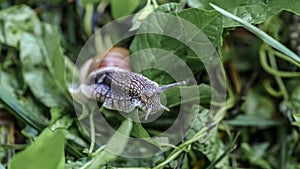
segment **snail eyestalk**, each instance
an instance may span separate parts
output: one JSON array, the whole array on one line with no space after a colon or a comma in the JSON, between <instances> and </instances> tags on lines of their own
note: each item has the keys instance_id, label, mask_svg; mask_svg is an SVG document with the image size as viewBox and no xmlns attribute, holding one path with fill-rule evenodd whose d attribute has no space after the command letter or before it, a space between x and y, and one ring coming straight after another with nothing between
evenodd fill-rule
<instances>
[{"instance_id":1,"label":"snail eyestalk","mask_svg":"<svg viewBox=\"0 0 300 169\"><path fill-rule=\"evenodd\" d=\"M148 110L145 117L145 121L149 120L148 119L149 114L150 116L151 111L152 110Z\"/></svg>"},{"instance_id":2,"label":"snail eyestalk","mask_svg":"<svg viewBox=\"0 0 300 169\"><path fill-rule=\"evenodd\" d=\"M169 112L170 111L169 108L168 108L165 106L161 104L160 107L165 110Z\"/></svg>"},{"instance_id":3,"label":"snail eyestalk","mask_svg":"<svg viewBox=\"0 0 300 169\"><path fill-rule=\"evenodd\" d=\"M171 110L165 106L161 104L160 103L160 108L165 110L169 112ZM148 118L151 113L151 109L149 109L146 114L145 118L146 122Z\"/></svg>"},{"instance_id":4,"label":"snail eyestalk","mask_svg":"<svg viewBox=\"0 0 300 169\"><path fill-rule=\"evenodd\" d=\"M186 85L186 81L180 81L182 82L178 82L176 83L170 84L163 86L159 87L159 93L161 93L173 87L180 86L185 86Z\"/></svg>"}]
</instances>

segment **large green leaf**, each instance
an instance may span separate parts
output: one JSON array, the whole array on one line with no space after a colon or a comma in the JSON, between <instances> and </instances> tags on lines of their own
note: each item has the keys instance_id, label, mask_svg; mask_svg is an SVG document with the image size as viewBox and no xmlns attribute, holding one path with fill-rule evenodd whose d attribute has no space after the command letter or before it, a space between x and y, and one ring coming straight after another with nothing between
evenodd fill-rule
<instances>
[{"instance_id":1,"label":"large green leaf","mask_svg":"<svg viewBox=\"0 0 300 169\"><path fill-rule=\"evenodd\" d=\"M17 154L10 162L8 168L11 169L42 169L40 168L47 169L64 169L65 162L64 149L65 140L64 135L61 130L54 131L54 132L46 128L37 139L33 144L28 147L23 151Z\"/></svg>"},{"instance_id":2,"label":"large green leaf","mask_svg":"<svg viewBox=\"0 0 300 169\"><path fill-rule=\"evenodd\" d=\"M49 71L53 78L52 80L55 81L57 88L59 88L62 92L66 92L63 94L67 94L67 91L65 79L65 60L63 50L60 44L60 36L58 31L57 28L48 24L44 24L42 28L43 28L41 39L44 45L40 45L40 47L44 56L45 62L47 66ZM23 50L23 48L20 49Z\"/></svg>"},{"instance_id":3,"label":"large green leaf","mask_svg":"<svg viewBox=\"0 0 300 169\"><path fill-rule=\"evenodd\" d=\"M223 28L223 18L220 14L215 11L209 11L201 9L191 8L179 12L178 14L181 18L186 20L190 22L199 28L209 39L214 46L217 46L220 42L222 38Z\"/></svg>"},{"instance_id":4,"label":"large green leaf","mask_svg":"<svg viewBox=\"0 0 300 169\"><path fill-rule=\"evenodd\" d=\"M24 33L21 40L20 45L20 58L22 65L22 72L25 80L31 90L37 98L43 102L46 106L51 107L55 106L62 107L69 107L70 103L70 99L65 82L64 69L64 57L61 50L61 47L59 46L58 33L54 28L49 25L43 25L43 35L41 38L28 33Z\"/></svg>"},{"instance_id":5,"label":"large green leaf","mask_svg":"<svg viewBox=\"0 0 300 169\"><path fill-rule=\"evenodd\" d=\"M189 22L193 25L197 27L207 36L214 46L217 46L220 42L223 31L223 16L214 11L209 11L201 9L191 8L193 9L187 9L177 13L180 18ZM145 36L137 35L129 48L133 51L138 51L139 49L143 49L147 47L162 47L163 49L167 49L175 51L174 53L184 53L179 51L185 47L181 45L179 41L173 40L170 38L160 35L156 36L152 35ZM160 27L159 22L165 21L161 18L156 18L158 19L155 23L155 20L151 20L154 22L152 24L156 23L157 29L162 29L165 27ZM166 16L162 15L161 17L167 17L167 19L171 19L171 17ZM180 26L180 23L177 24L172 26ZM181 32L184 33L196 33L194 32ZM151 22L149 19L147 22ZM174 28L174 30L176 29L178 28ZM160 25L164 26L163 24Z\"/></svg>"},{"instance_id":6,"label":"large green leaf","mask_svg":"<svg viewBox=\"0 0 300 169\"><path fill-rule=\"evenodd\" d=\"M130 49L133 54L130 56L132 61L131 63L134 71L138 72L142 70L147 66L152 65L158 65L160 70L165 70L174 68L178 71L183 70L187 65L194 73L204 69L203 62L210 60L215 47L220 43L223 30L223 16L215 12L199 9L189 9L179 12L176 16L159 12L151 13L141 24L138 33L131 44ZM166 76L163 72L154 70L146 71L148 70L142 72L147 77L160 83L166 83L173 82L171 78ZM184 64L175 60L178 57L187 64ZM202 49L197 51L197 56L195 52L198 49ZM135 54L136 51L139 54ZM173 63L171 65L167 63Z\"/></svg>"}]
</instances>

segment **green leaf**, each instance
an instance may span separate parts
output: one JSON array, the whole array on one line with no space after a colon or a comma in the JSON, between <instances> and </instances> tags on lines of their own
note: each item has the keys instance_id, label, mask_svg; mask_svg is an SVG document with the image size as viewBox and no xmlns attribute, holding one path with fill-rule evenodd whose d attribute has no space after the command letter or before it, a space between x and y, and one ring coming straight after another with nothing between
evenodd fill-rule
<instances>
[{"instance_id":1,"label":"green leaf","mask_svg":"<svg viewBox=\"0 0 300 169\"><path fill-rule=\"evenodd\" d=\"M166 3L159 6L155 9L155 12L159 12L168 13L174 14L176 13L178 9L180 4L179 3L169 2L171 3Z\"/></svg>"},{"instance_id":2,"label":"green leaf","mask_svg":"<svg viewBox=\"0 0 300 169\"><path fill-rule=\"evenodd\" d=\"M197 113L197 115L194 123L190 130L188 132L186 136L187 141L188 140L192 138L203 128L205 128L208 123L209 123L212 116L209 110L210 109L206 109L203 107L198 105L194 105L192 109L192 111L196 111Z\"/></svg>"},{"instance_id":3,"label":"green leaf","mask_svg":"<svg viewBox=\"0 0 300 169\"><path fill-rule=\"evenodd\" d=\"M296 0L272 0L274 1L270 1L269 4L272 11L273 9L274 13L279 12L283 10L286 10L294 13L298 15L300 15L300 11L299 4L300 6L300 1Z\"/></svg>"},{"instance_id":4,"label":"green leaf","mask_svg":"<svg viewBox=\"0 0 300 169\"><path fill-rule=\"evenodd\" d=\"M92 4L96 4L101 2L103 0L80 0L82 4L82 6L86 6L86 5L91 3Z\"/></svg>"},{"instance_id":5,"label":"green leaf","mask_svg":"<svg viewBox=\"0 0 300 169\"><path fill-rule=\"evenodd\" d=\"M33 119L35 119L35 121L38 121L44 124L48 124L48 120L46 116L42 113L41 112L45 111L45 107L37 100L36 100L32 94L28 95L22 96L17 97L18 100L22 105L24 108L25 106L29 113L30 112L32 120Z\"/></svg>"},{"instance_id":6,"label":"green leaf","mask_svg":"<svg viewBox=\"0 0 300 169\"><path fill-rule=\"evenodd\" d=\"M226 10L234 15L239 17L245 21L253 24L257 24L262 23L269 19L283 10L289 11L295 13L299 15L300 13L300 9L297 7L300 5L300 1L296 0L274 0L270 1L252 0L226 0L228 1L220 0L188 0L189 6L197 8L211 9L209 3L214 4ZM232 27L241 26L241 24L234 21L228 18L225 18L224 27Z\"/></svg>"},{"instance_id":7,"label":"green leaf","mask_svg":"<svg viewBox=\"0 0 300 169\"><path fill-rule=\"evenodd\" d=\"M292 124L300 127L300 87L298 83L294 87L292 91L291 89L291 95L289 99L282 102L281 101L280 108L281 112L285 115L291 120L289 121L293 121ZM294 120L293 119L294 117Z\"/></svg>"},{"instance_id":8,"label":"green leaf","mask_svg":"<svg viewBox=\"0 0 300 169\"><path fill-rule=\"evenodd\" d=\"M2 28L0 34L0 42L14 47L19 48L22 65L24 78L32 91L44 104L50 107L60 105L66 107L70 105L66 103L66 100L71 102L71 98L66 87L64 71L64 57L60 43L59 34L57 30L49 25L42 25L39 20L34 11L26 6L22 5L9 8L0 12L0 19ZM56 97L50 98L49 95L52 96L56 95ZM57 98L61 97L61 99Z\"/></svg>"},{"instance_id":9,"label":"green leaf","mask_svg":"<svg viewBox=\"0 0 300 169\"><path fill-rule=\"evenodd\" d=\"M223 16L218 13L219 12L213 11L209 11L202 9L191 8L178 12L178 16L190 22L199 28L208 37L212 44L216 47L220 42L222 38L223 30Z\"/></svg>"},{"instance_id":10,"label":"green leaf","mask_svg":"<svg viewBox=\"0 0 300 169\"><path fill-rule=\"evenodd\" d=\"M300 123L300 113L296 114L294 114L295 121L298 123ZM299 127L300 127L300 126L299 125Z\"/></svg>"},{"instance_id":11,"label":"green leaf","mask_svg":"<svg viewBox=\"0 0 300 169\"><path fill-rule=\"evenodd\" d=\"M181 89L183 94L187 96L195 96L192 98L193 97L188 97L188 100L185 100L181 98L181 94L178 90L179 88L172 88L166 91L165 93L167 97L168 103L170 105L166 106L171 108L179 105L183 103L195 101L200 99L200 104L203 105L210 105L211 98L212 94L212 90L210 86L205 84L201 84L197 86L181 87L180 88ZM196 96L194 92L198 90L199 94L199 96Z\"/></svg>"},{"instance_id":12,"label":"green leaf","mask_svg":"<svg viewBox=\"0 0 300 169\"><path fill-rule=\"evenodd\" d=\"M158 144L160 144L159 140L154 140L151 138L150 137L149 133L147 131L142 125L140 121L138 113L140 112L136 109L133 113L133 117L130 118L134 119L133 126L131 133L131 136L136 137L142 139L147 142L157 147L162 150L162 147ZM145 145L144 145L145 147L147 146Z\"/></svg>"},{"instance_id":13,"label":"green leaf","mask_svg":"<svg viewBox=\"0 0 300 169\"><path fill-rule=\"evenodd\" d=\"M298 87L294 88L293 92L292 90L291 99L293 101L298 102L299 105L300 103L300 86L296 86Z\"/></svg>"},{"instance_id":14,"label":"green leaf","mask_svg":"<svg viewBox=\"0 0 300 169\"><path fill-rule=\"evenodd\" d=\"M272 117L274 112L275 112L275 107L273 103L271 98L267 96L265 96L261 94L262 92L261 90L252 88L247 93L245 97L245 101L242 105L242 110L248 115L257 115L260 117L270 118Z\"/></svg>"},{"instance_id":15,"label":"green leaf","mask_svg":"<svg viewBox=\"0 0 300 169\"><path fill-rule=\"evenodd\" d=\"M28 124L38 130L42 130L46 125L44 121L43 121L38 118L34 118L30 111L20 103L11 92L0 83L0 98L4 104L4 105L8 106L8 109L12 111L11 112L16 118L20 119Z\"/></svg>"},{"instance_id":16,"label":"green leaf","mask_svg":"<svg viewBox=\"0 0 300 169\"><path fill-rule=\"evenodd\" d=\"M266 169L270 169L272 168L270 164L265 160L261 157L259 156L254 152L252 147L247 143L243 143L242 142L241 147L244 153L243 155L245 155L248 159L250 163L255 165L259 167L260 168Z\"/></svg>"},{"instance_id":17,"label":"green leaf","mask_svg":"<svg viewBox=\"0 0 300 169\"><path fill-rule=\"evenodd\" d=\"M140 0L111 0L111 6L112 14L115 19L131 14L138 6L140 2Z\"/></svg>"},{"instance_id":18,"label":"green leaf","mask_svg":"<svg viewBox=\"0 0 300 169\"><path fill-rule=\"evenodd\" d=\"M202 143L198 144L198 150L204 154L214 166L213 168L220 168L224 167L225 168L230 168L229 160L229 156L226 154L230 153L228 149L227 152L222 141L218 136L219 135L215 134L214 135L210 137L211 138L204 143ZM218 159L219 157L223 157L219 159Z\"/></svg>"},{"instance_id":19,"label":"green leaf","mask_svg":"<svg viewBox=\"0 0 300 169\"><path fill-rule=\"evenodd\" d=\"M22 66L22 72L26 82L36 97L42 101L47 107L58 106L68 107L71 102L71 98L67 89L65 79L64 57L62 49L60 45L59 33L55 28L47 24L41 24L34 11L25 5L20 6L15 6L2 11L0 11L0 19L1 23L0 28L2 26L0 34L0 42L17 48L20 52L20 58Z\"/></svg>"},{"instance_id":20,"label":"green leaf","mask_svg":"<svg viewBox=\"0 0 300 169\"><path fill-rule=\"evenodd\" d=\"M138 112L140 112L136 109L133 113L134 113L134 119L133 126L131 134L132 136L142 138L150 138L150 136L148 132L146 130L142 125L139 119Z\"/></svg>"},{"instance_id":21,"label":"green leaf","mask_svg":"<svg viewBox=\"0 0 300 169\"><path fill-rule=\"evenodd\" d=\"M65 162L64 149L64 144L65 140L64 135L61 130L54 131L54 132L46 128L37 139L33 144L28 147L23 151L19 153L11 160L9 164L8 169L42 169L40 168L47 169L64 169Z\"/></svg>"},{"instance_id":22,"label":"green leaf","mask_svg":"<svg viewBox=\"0 0 300 169\"><path fill-rule=\"evenodd\" d=\"M228 125L235 126L259 126L263 127L278 126L282 124L283 122L281 121L269 119L266 119L266 118L253 115L238 115L237 117L231 120L226 120L226 122Z\"/></svg>"},{"instance_id":23,"label":"green leaf","mask_svg":"<svg viewBox=\"0 0 300 169\"><path fill-rule=\"evenodd\" d=\"M37 37L27 33L24 33L20 43L20 58L22 65L22 70L23 76L26 82L31 90L37 98L47 106L51 107L55 106L69 108L71 101L65 82L64 69L64 58L61 47L59 46L58 33L54 28L49 25L45 25L42 38Z\"/></svg>"},{"instance_id":24,"label":"green leaf","mask_svg":"<svg viewBox=\"0 0 300 169\"><path fill-rule=\"evenodd\" d=\"M50 124L51 125L50 128L51 130L62 129L67 129L71 126L74 121L75 120L68 115L65 115L61 117L59 116L63 114L64 113L60 110L62 109L56 108L51 108L50 113L51 111L51 116L52 116Z\"/></svg>"},{"instance_id":25,"label":"green leaf","mask_svg":"<svg viewBox=\"0 0 300 169\"><path fill-rule=\"evenodd\" d=\"M146 19L146 18L150 13L154 11L155 8L153 4L152 5L150 1L148 1L146 5L137 13L135 15L132 20L133 25L132 26L129 31L134 31L138 29L140 27L141 23L142 20Z\"/></svg>"},{"instance_id":26,"label":"green leaf","mask_svg":"<svg viewBox=\"0 0 300 169\"><path fill-rule=\"evenodd\" d=\"M180 12L178 14L179 17L189 22L200 29L209 39L213 44L215 46L217 46L221 39L223 31L223 16L214 11L209 11L201 9L191 8L193 9L187 9ZM182 49L182 45L180 45L179 41L176 42L170 38L164 37L163 35L157 36L150 35L145 37L143 36L137 35L132 43L130 47L132 51L137 51L144 48L149 47L162 47L165 49L169 49L175 51L174 54L175 53ZM147 20L147 22L153 22L153 24L156 22L161 21L159 22L163 22L163 18L156 18L159 20L157 21L153 20ZM157 26L157 29L163 29L165 28L161 28ZM184 33L192 33L190 32L181 32ZM180 26L180 23L176 23L179 24L176 26ZM174 41L171 44L170 40ZM164 16L163 14L162 17ZM147 23L150 24L152 23Z\"/></svg>"},{"instance_id":27,"label":"green leaf","mask_svg":"<svg viewBox=\"0 0 300 169\"><path fill-rule=\"evenodd\" d=\"M19 74L18 70L13 70L15 69L11 68L7 70L2 70L1 66L0 68L0 82L2 85L6 87L6 89L10 91L16 98L18 94L19 95L23 94L25 89L23 80L19 75Z\"/></svg>"},{"instance_id":28,"label":"green leaf","mask_svg":"<svg viewBox=\"0 0 300 169\"><path fill-rule=\"evenodd\" d=\"M26 31L30 32L34 34L40 34L41 32L41 25L39 20L34 11L29 7L24 5L19 5L21 6L14 6L0 11L0 43L1 43L17 48L20 40L22 39L22 33Z\"/></svg>"},{"instance_id":29,"label":"green leaf","mask_svg":"<svg viewBox=\"0 0 300 169\"><path fill-rule=\"evenodd\" d=\"M48 121L43 114L40 113L44 111L43 107L38 100L35 99L31 93L27 93L24 95L25 92L27 88L26 84L25 84L21 74L20 75L21 67L20 62L19 62L15 60L15 56L8 54L7 56L6 54L6 59L0 67L0 82L10 95L22 105L20 106L26 107L26 111L30 112L30 118L35 121L46 124Z\"/></svg>"},{"instance_id":30,"label":"green leaf","mask_svg":"<svg viewBox=\"0 0 300 169\"><path fill-rule=\"evenodd\" d=\"M207 168L207 169L211 169L215 168L219 166L227 166L223 168L231 168L228 166L230 166L229 162L228 155L232 150L232 148L235 146L238 136L237 134L232 140L230 140L229 146L228 144L226 148L224 148L223 153L218 155L218 158L217 158L213 161L211 163ZM223 145L221 141L218 136L217 140L221 143L221 146L223 146ZM220 149L219 150L220 152Z\"/></svg>"},{"instance_id":31,"label":"green leaf","mask_svg":"<svg viewBox=\"0 0 300 169\"><path fill-rule=\"evenodd\" d=\"M44 45L40 45L41 49L42 49L42 53L44 56L45 61L49 71L53 78L52 80L56 82L56 86L63 92L66 92L63 94L67 94L67 89L65 79L65 60L62 47L61 48L60 41L60 36L58 31L57 28L48 24L44 24L42 28L43 28L43 33L41 37L43 44Z\"/></svg>"},{"instance_id":32,"label":"green leaf","mask_svg":"<svg viewBox=\"0 0 300 169\"><path fill-rule=\"evenodd\" d=\"M134 71L138 72L145 69L148 65L154 65L161 70L166 70L170 69L170 65L165 63L173 63L171 68L178 68L175 70L183 70L187 65L177 61L175 56L178 56L183 62L187 63L188 66L194 73L204 69L203 63L211 59L214 48L220 43L223 30L223 17L216 12L199 9L187 9L178 13L178 16L174 16L170 14L165 14L158 12L151 13L141 24L137 34L130 46L131 54L130 59L135 62L131 62ZM166 74L161 71L153 70L146 70L142 73L149 78L159 83L165 83L172 82L171 78L166 76ZM197 51L197 56L195 53L196 47L201 50Z\"/></svg>"},{"instance_id":33,"label":"green leaf","mask_svg":"<svg viewBox=\"0 0 300 169\"><path fill-rule=\"evenodd\" d=\"M267 1L249 0L250 1L239 0L235 1L233 0L225 1L227 2L220 0L215 0L217 1L212 1L210 2L227 10L231 13L237 16L250 23L257 24L261 23L265 21L271 17L275 15ZM228 18L225 18L224 27L233 27L240 26L240 23L238 23Z\"/></svg>"}]
</instances>

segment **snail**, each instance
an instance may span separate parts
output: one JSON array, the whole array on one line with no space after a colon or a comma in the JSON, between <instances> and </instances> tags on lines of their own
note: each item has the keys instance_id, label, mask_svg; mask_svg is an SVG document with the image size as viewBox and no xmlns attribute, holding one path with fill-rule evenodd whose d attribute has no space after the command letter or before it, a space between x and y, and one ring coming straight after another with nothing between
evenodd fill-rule
<instances>
[{"instance_id":1,"label":"snail","mask_svg":"<svg viewBox=\"0 0 300 169\"><path fill-rule=\"evenodd\" d=\"M129 59L129 53L127 49L119 47L115 47L101 55L99 55L91 60L87 61L81 70L82 82L78 90L87 98L94 99L103 103L102 106L108 109L121 111L126 113L130 113L138 107L146 113L145 120L147 120L149 115L157 112L162 109L169 111L169 109L160 103L160 94L170 88L177 86L186 85L185 81L175 83L163 86L160 87L157 83L140 74L131 71Z\"/></svg>"}]
</instances>

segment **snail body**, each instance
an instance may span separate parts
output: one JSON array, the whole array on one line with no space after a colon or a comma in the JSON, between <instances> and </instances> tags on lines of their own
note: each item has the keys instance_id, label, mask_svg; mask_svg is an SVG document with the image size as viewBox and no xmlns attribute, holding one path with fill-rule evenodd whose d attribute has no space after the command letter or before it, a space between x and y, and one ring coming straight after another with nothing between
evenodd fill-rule
<instances>
[{"instance_id":1,"label":"snail body","mask_svg":"<svg viewBox=\"0 0 300 169\"><path fill-rule=\"evenodd\" d=\"M149 114L155 113L162 109L169 111L168 108L161 104L160 99L160 94L166 90L175 86L183 85L187 84L184 81L167 85L161 87L155 82L140 74L136 73L130 71L130 69L126 69L114 66L108 66L106 67L99 67L90 72L87 77L84 83L80 85L80 90L83 95L88 98L97 100L103 103L102 106L108 109L121 111L126 113L130 113L137 107L143 110L146 114L145 119L147 120Z\"/></svg>"}]
</instances>

